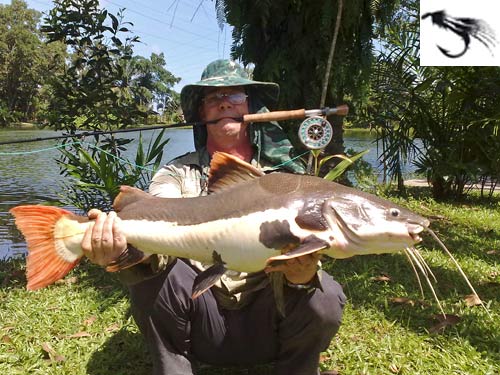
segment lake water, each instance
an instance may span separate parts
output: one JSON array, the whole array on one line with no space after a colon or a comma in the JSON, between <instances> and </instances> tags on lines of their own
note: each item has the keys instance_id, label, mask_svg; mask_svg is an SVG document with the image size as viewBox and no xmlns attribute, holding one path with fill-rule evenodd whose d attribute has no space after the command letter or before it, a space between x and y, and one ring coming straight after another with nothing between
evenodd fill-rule
<instances>
[{"instance_id":1,"label":"lake water","mask_svg":"<svg viewBox=\"0 0 500 375\"><path fill-rule=\"evenodd\" d=\"M38 142L4 145L0 145L0 259L26 254L26 249L24 241L15 227L9 209L20 204L34 204L50 202L57 202L61 182L63 178L59 173L59 168L55 160L59 155L59 151L53 147L58 144L56 140L47 140ZM165 138L171 138L164 151L163 163L165 163L177 156L181 155L194 149L191 129L171 129L166 131ZM380 168L377 159L377 148L372 137L353 137L345 136L345 149L351 148L358 151L371 149L363 158L375 167ZM50 130L9 130L0 132L0 141L40 138L52 136L58 133ZM146 147L151 139L157 135L159 131L142 131L143 143ZM138 143L136 139L129 147L130 153L136 155L133 145ZM138 133L127 133L124 138L138 137ZM92 142L93 137L88 140Z\"/></svg>"}]
</instances>

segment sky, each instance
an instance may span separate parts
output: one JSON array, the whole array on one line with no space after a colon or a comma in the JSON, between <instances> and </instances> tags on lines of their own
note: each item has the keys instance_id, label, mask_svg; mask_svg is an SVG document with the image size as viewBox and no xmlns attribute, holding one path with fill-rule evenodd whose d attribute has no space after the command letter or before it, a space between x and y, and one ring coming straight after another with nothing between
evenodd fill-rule
<instances>
[{"instance_id":1,"label":"sky","mask_svg":"<svg viewBox=\"0 0 500 375\"><path fill-rule=\"evenodd\" d=\"M179 92L184 85L198 81L204 68L211 62L220 58L229 58L231 42L231 28L226 24L222 31L218 26L215 14L215 2L211 0L100 0L100 4L110 12L116 15L119 9L124 9L124 21L134 23L129 27L134 35L138 35L142 43L137 43L134 48L134 53L146 57L150 57L151 53L164 53L166 62L166 69L182 80L173 88ZM45 12L52 8L52 0L25 0L30 8ZM0 4L10 4L10 0L0 0Z\"/></svg>"}]
</instances>

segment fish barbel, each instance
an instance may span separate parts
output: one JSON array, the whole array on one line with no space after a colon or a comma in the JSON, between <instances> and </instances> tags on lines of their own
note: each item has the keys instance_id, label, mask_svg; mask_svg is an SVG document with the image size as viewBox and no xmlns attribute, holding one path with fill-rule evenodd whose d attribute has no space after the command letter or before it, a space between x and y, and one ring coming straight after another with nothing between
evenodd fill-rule
<instances>
[{"instance_id":1,"label":"fish barbel","mask_svg":"<svg viewBox=\"0 0 500 375\"><path fill-rule=\"evenodd\" d=\"M281 173L264 174L258 169L228 154L216 153L212 159L209 177L209 195L204 197L184 198L159 198L132 187L122 186L112 206L121 220L121 226L128 243L140 251L125 253L113 264L107 267L108 271L116 271L138 263L151 254L162 254L196 260L205 263L214 264L205 276L201 275L195 296L207 289L228 269L243 272L259 271L274 263L316 252L335 258L347 258L357 255L390 253L411 250L411 259L421 268L422 258L416 255L414 245L421 241L420 233L428 228L429 220L389 201L370 194L316 177ZM17 226L26 238L29 252L27 259L27 289L32 290L44 287L65 276L78 262L83 255L81 243L86 228L94 222L56 207L27 205L11 208Z\"/></svg>"}]
</instances>

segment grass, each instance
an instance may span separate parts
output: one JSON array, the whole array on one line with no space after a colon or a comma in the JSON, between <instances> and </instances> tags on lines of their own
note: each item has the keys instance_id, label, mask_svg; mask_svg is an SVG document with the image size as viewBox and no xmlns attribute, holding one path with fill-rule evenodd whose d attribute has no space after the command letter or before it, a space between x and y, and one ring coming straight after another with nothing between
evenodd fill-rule
<instances>
[{"instance_id":1,"label":"grass","mask_svg":"<svg viewBox=\"0 0 500 375\"><path fill-rule=\"evenodd\" d=\"M500 374L500 202L482 202L476 199L458 203L438 203L427 197L424 188L413 188L413 198L405 199L391 198L430 218L431 226L454 254L487 306L491 317L480 306L468 307L464 299L470 292L454 266L433 241L426 236L422 247L424 255L437 279L436 290L446 313L456 318L449 325L439 324L439 308L425 285L425 299L421 297L417 281L404 255L399 254L361 257L325 262L325 267L344 287L348 300L341 329L321 358L321 368L336 369L341 375L426 374L470 374L487 375ZM0 374L93 374L145 375L151 373L151 365L144 341L130 315L126 291L113 276L90 264L85 262L59 284L34 292L26 292L22 259L0 263ZM201 371L201 375L230 374L272 374L270 367L261 366L250 369L210 368Z\"/></svg>"}]
</instances>

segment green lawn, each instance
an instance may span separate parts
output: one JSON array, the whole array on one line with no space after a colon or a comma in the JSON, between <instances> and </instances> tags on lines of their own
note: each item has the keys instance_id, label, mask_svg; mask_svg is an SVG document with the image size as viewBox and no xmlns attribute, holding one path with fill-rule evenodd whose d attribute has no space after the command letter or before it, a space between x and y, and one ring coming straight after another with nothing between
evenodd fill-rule
<instances>
[{"instance_id":1,"label":"green lawn","mask_svg":"<svg viewBox=\"0 0 500 375\"><path fill-rule=\"evenodd\" d=\"M428 288L424 284L425 298L421 297L418 283L404 254L359 257L343 260L325 262L325 267L343 286L348 299L342 327L329 348L322 356L322 367L336 369L341 374L433 374L500 374L500 202L438 203L421 195L419 199L395 200L430 218L431 226L454 254L487 306L491 317L480 306L468 307L464 299L470 292L452 263L427 235L422 247L423 253L438 281L435 287L446 313L452 315L452 322L441 330L439 309ZM0 374L93 374L126 374L143 375L150 373L151 365L143 340L130 315L126 290L111 275L94 266L84 262L61 283L35 292L26 292L22 260L0 263ZM201 375L230 374L272 374L269 367L262 366L251 369L227 369L209 368L202 371Z\"/></svg>"}]
</instances>

